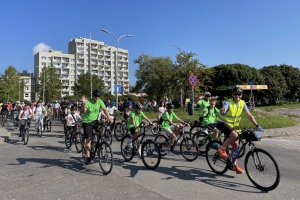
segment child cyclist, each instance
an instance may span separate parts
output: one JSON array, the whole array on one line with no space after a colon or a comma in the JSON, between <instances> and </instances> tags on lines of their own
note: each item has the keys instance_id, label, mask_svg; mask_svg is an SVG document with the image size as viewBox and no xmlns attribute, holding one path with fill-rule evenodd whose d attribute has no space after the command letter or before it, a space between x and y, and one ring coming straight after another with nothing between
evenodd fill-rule
<instances>
[{"instance_id":1,"label":"child cyclist","mask_svg":"<svg viewBox=\"0 0 300 200\"><path fill-rule=\"evenodd\" d=\"M142 122L142 121L144 118L147 122L148 120L149 125L152 125L152 123L145 115L142 111L143 107L140 103L137 103L135 106L135 110L131 112L127 122L128 131L129 130L132 136L132 140L130 140L128 145L131 149L133 147L132 145L132 141L136 139L139 135L139 126ZM141 155L141 145L139 148L139 155Z\"/></svg>"},{"instance_id":2,"label":"child cyclist","mask_svg":"<svg viewBox=\"0 0 300 200\"><path fill-rule=\"evenodd\" d=\"M162 131L164 131L169 134L170 134L171 138L167 147L168 154L171 154L170 149L176 139L179 132L183 127L182 123L183 125L185 122L179 118L177 116L173 111L174 107L174 105L170 103L169 102L166 106L167 110L162 116L162 121L163 119L162 126ZM182 124L175 124L174 121L175 119L181 123Z\"/></svg>"},{"instance_id":3,"label":"child cyclist","mask_svg":"<svg viewBox=\"0 0 300 200\"><path fill-rule=\"evenodd\" d=\"M66 119L67 125L67 129L70 130L74 128L76 122L78 122L82 120L82 119L77 110L77 107L73 105L71 107L71 113L67 113L69 114L65 117Z\"/></svg>"},{"instance_id":4,"label":"child cyclist","mask_svg":"<svg viewBox=\"0 0 300 200\"><path fill-rule=\"evenodd\" d=\"M208 128L209 130L214 132L214 140L217 140L219 131L216 127L216 122L217 118L220 113L220 111L215 107L216 105L216 98L210 98L209 101L210 105L203 109L203 115L201 116L203 120L201 125L204 127ZM206 132L207 134L207 131Z\"/></svg>"}]
</instances>

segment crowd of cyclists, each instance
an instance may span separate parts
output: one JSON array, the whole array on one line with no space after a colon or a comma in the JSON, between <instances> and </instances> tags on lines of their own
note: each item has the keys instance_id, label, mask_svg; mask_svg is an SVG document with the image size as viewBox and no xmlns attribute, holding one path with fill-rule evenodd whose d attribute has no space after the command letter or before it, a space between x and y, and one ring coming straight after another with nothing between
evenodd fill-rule
<instances>
[{"instance_id":1,"label":"crowd of cyclists","mask_svg":"<svg viewBox=\"0 0 300 200\"><path fill-rule=\"evenodd\" d=\"M44 122L47 118L56 119L62 119L65 126L65 132L73 128L75 124L79 122L82 124L84 142L85 158L85 164L91 163L91 157L93 134L94 127L102 121L108 121L113 128L115 116L123 111L123 121L128 130L126 134L132 136L128 142L128 148L133 148L133 142L139 137L140 131L140 124L146 120L151 127L153 125L152 121L147 117L143 111L144 106L141 103L130 100L117 107L114 101L105 101L101 98L101 94L99 90L94 90L92 94L92 98L88 98L84 96L78 101L49 102L44 104L40 101L36 102L21 103L17 101L13 103L4 101L0 103L1 115L10 113L13 117L14 128L18 128L18 120L31 118L35 120L35 128L37 128L39 121ZM217 97L213 97L209 92L205 92L200 98L197 105L199 119L197 122L205 134L213 133L213 139L217 139L220 133L223 133L225 138L223 143L217 147L217 151L223 159L228 157L227 148L230 144L232 153L237 149L239 145L237 141L238 135L236 129L239 125L243 112L245 112L248 119L259 131L263 131L256 121L254 117L250 112L246 104L242 99L243 91L239 86L232 89L232 98L223 101L223 105L221 109L216 108ZM178 138L179 131L188 125L188 124L177 116L174 111L174 105L167 100L162 100L157 107L155 101L155 108L157 111L157 119L153 119L158 122L159 132L165 132L170 138L166 147L166 151L168 155L173 155L171 147ZM239 166L236 159L231 169L238 174L244 173L244 169ZM138 151L141 156L140 146Z\"/></svg>"}]
</instances>

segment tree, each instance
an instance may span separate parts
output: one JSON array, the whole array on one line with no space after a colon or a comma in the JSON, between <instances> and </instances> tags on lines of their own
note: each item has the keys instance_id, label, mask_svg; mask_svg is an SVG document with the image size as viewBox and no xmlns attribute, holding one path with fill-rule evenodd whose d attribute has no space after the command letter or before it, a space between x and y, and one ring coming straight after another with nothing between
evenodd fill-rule
<instances>
[{"instance_id":1,"label":"tree","mask_svg":"<svg viewBox=\"0 0 300 200\"><path fill-rule=\"evenodd\" d=\"M278 102L278 100L283 99L283 98L288 92L288 87L285 78L282 74L278 66L274 65L276 66L272 66L264 67L258 71L263 75L265 82L266 85L268 85L268 90L263 91L262 93L265 97L265 98L271 102L268 102L274 104Z\"/></svg>"},{"instance_id":2,"label":"tree","mask_svg":"<svg viewBox=\"0 0 300 200\"><path fill-rule=\"evenodd\" d=\"M8 66L6 70L5 69L5 73L2 77L0 81L0 96L3 98L1 99L18 100L19 98L19 83L20 77L19 77L17 69L13 66Z\"/></svg>"},{"instance_id":3,"label":"tree","mask_svg":"<svg viewBox=\"0 0 300 200\"><path fill-rule=\"evenodd\" d=\"M53 100L57 100L61 98L61 90L62 84L60 78L60 70L53 67L54 66L49 66L43 68L40 74L39 82L37 85L37 90L39 94L39 99L44 100L42 101L48 102ZM44 91L44 95L45 99L43 99L43 93Z\"/></svg>"},{"instance_id":4,"label":"tree","mask_svg":"<svg viewBox=\"0 0 300 200\"><path fill-rule=\"evenodd\" d=\"M85 73L87 74L82 74L78 76L78 79L73 88L74 92L75 90L75 95L80 96L84 95L88 97L90 97L91 93L91 74L89 73ZM107 93L107 90L105 90L105 86L103 80L101 80L96 74L92 75L92 89L98 89L103 93Z\"/></svg>"},{"instance_id":5,"label":"tree","mask_svg":"<svg viewBox=\"0 0 300 200\"><path fill-rule=\"evenodd\" d=\"M134 91L143 92L147 93L149 97L155 99L159 101L165 96L171 96L171 91L170 89L173 84L174 86L174 70L175 68L172 61L169 57L152 57L148 55L144 54L137 58L134 63L140 65L135 74L137 78L137 82Z\"/></svg>"},{"instance_id":6,"label":"tree","mask_svg":"<svg viewBox=\"0 0 300 200\"><path fill-rule=\"evenodd\" d=\"M300 73L299 69L288 65L279 65L278 68L283 76L284 76L287 86L287 93L283 96L287 99L294 100L300 97Z\"/></svg>"}]
</instances>

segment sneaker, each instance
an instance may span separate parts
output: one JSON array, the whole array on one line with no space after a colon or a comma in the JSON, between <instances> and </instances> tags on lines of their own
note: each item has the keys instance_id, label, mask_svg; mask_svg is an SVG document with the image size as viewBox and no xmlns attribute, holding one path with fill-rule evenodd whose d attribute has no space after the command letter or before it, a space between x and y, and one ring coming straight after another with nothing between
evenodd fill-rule
<instances>
[{"instance_id":1,"label":"sneaker","mask_svg":"<svg viewBox=\"0 0 300 200\"><path fill-rule=\"evenodd\" d=\"M234 165L232 168L233 171L236 171L237 174L243 174L244 173L244 169L243 169L239 166L238 165Z\"/></svg>"},{"instance_id":2,"label":"sneaker","mask_svg":"<svg viewBox=\"0 0 300 200\"><path fill-rule=\"evenodd\" d=\"M85 161L85 165L87 165L91 163L91 158L89 157L87 157Z\"/></svg>"},{"instance_id":3,"label":"sneaker","mask_svg":"<svg viewBox=\"0 0 300 200\"><path fill-rule=\"evenodd\" d=\"M214 149L218 149L221 145L220 144L215 142L215 143L212 144L212 148Z\"/></svg>"},{"instance_id":4,"label":"sneaker","mask_svg":"<svg viewBox=\"0 0 300 200\"><path fill-rule=\"evenodd\" d=\"M226 149L221 148L220 146L217 150L217 151L220 155L221 157L226 158L228 157L228 155L226 151Z\"/></svg>"}]
</instances>

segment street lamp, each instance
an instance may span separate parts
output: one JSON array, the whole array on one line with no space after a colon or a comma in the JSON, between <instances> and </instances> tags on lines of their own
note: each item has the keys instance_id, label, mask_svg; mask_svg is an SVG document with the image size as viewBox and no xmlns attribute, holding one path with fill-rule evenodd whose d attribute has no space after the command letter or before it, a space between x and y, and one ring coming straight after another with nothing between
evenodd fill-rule
<instances>
[{"instance_id":1,"label":"street lamp","mask_svg":"<svg viewBox=\"0 0 300 200\"><path fill-rule=\"evenodd\" d=\"M19 102L20 100L20 86L21 80L18 81L19 85Z\"/></svg>"},{"instance_id":2,"label":"street lamp","mask_svg":"<svg viewBox=\"0 0 300 200\"><path fill-rule=\"evenodd\" d=\"M118 86L118 51L120 39L124 37L133 37L133 35L126 34L124 35L118 36L115 34L106 29L101 29L102 32L107 33L113 35L117 42L117 48L115 60L115 83L117 88ZM118 109L118 94L116 90L116 103Z\"/></svg>"}]
</instances>

